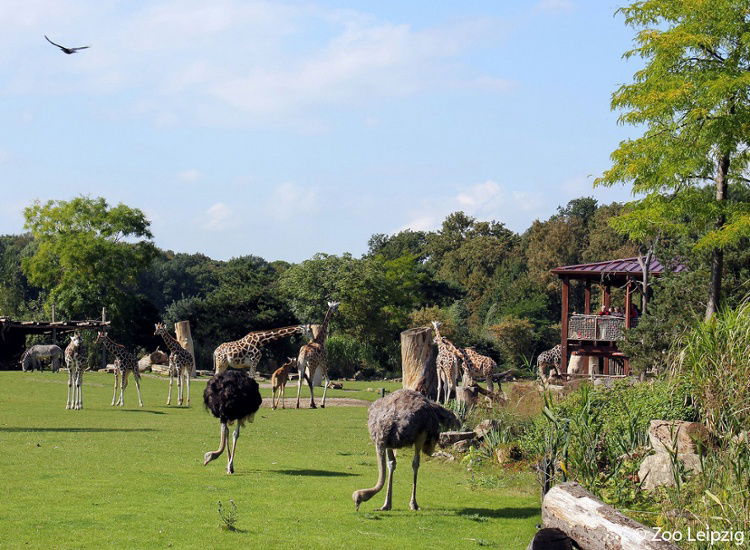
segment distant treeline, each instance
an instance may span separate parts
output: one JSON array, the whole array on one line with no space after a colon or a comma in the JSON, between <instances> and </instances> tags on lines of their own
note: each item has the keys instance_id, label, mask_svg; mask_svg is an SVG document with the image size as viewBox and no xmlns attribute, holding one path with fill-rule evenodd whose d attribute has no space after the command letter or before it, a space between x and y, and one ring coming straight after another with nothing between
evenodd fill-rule
<instances>
[{"instance_id":1,"label":"distant treeline","mask_svg":"<svg viewBox=\"0 0 750 550\"><path fill-rule=\"evenodd\" d=\"M328 299L342 302L332 322L328 358L333 376L351 376L357 371L373 376L399 372L399 332L435 319L444 322L444 333L461 345L471 345L497 359L499 364L522 368L540 351L559 342L560 302L559 283L549 270L555 266L635 256L639 246L611 228L609 220L622 211L622 204L600 205L589 196L572 200L546 221L536 221L521 235L494 221L479 221L458 211L446 217L438 231L403 231L393 235L373 234L364 256L317 254L302 263L272 262L250 255L219 262L201 254L174 253L153 247L147 222L140 212L123 205L110 209L103 200L82 197L69 202L59 201L26 208L28 234L0 237L0 314L20 319L47 319L52 302L56 304L58 318L73 319L98 316L103 306L110 311L114 339L149 352L162 342L153 336L154 322L190 320L199 367L210 369L213 349L221 342L236 339L250 331L293 324L321 322ZM92 203L99 208L96 215L106 217L121 208L114 220L98 221L93 229L80 220L74 224L42 223L59 213L55 209L75 207L89 217ZM260 368L267 371L294 351L299 342L283 342L271 347ZM704 259L684 256L693 269L691 284L702 285ZM656 254L679 254L690 248L686 243L662 243ZM744 257L738 251L726 266L741 282ZM81 251L99 238L102 243L86 253Z\"/></svg>"}]
</instances>

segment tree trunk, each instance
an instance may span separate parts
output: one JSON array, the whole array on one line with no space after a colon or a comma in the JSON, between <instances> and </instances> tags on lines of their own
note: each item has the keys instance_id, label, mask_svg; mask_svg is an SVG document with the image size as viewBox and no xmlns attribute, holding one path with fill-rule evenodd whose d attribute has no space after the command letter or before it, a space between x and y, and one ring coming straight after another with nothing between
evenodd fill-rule
<instances>
[{"instance_id":1,"label":"tree trunk","mask_svg":"<svg viewBox=\"0 0 750 550\"><path fill-rule=\"evenodd\" d=\"M192 339L189 321L181 321L174 324L175 325L176 338L182 347L189 351L193 359L193 364L191 370L190 376L193 377L196 375L196 365L193 341Z\"/></svg>"},{"instance_id":2,"label":"tree trunk","mask_svg":"<svg viewBox=\"0 0 750 550\"><path fill-rule=\"evenodd\" d=\"M433 342L433 329L426 327L421 327L402 331L401 336L402 382L404 388L415 390L430 398L435 399L437 394L436 347Z\"/></svg>"},{"instance_id":3,"label":"tree trunk","mask_svg":"<svg viewBox=\"0 0 750 550\"><path fill-rule=\"evenodd\" d=\"M625 516L601 501L575 482L566 482L551 488L544 498L542 505L542 518L544 526L550 528L558 528L575 541L582 550L679 550L678 547L666 541L652 529Z\"/></svg>"},{"instance_id":4,"label":"tree trunk","mask_svg":"<svg viewBox=\"0 0 750 550\"><path fill-rule=\"evenodd\" d=\"M714 248L712 251L711 266L711 278L705 318L707 321L716 313L720 305L724 257L722 248ZM727 199L728 187L728 174L730 162L729 154L723 154L719 161L717 169L717 175L715 180L716 186L716 200L722 209ZM715 225L716 229L720 229L725 225L726 217L722 210L717 218Z\"/></svg>"}]
</instances>

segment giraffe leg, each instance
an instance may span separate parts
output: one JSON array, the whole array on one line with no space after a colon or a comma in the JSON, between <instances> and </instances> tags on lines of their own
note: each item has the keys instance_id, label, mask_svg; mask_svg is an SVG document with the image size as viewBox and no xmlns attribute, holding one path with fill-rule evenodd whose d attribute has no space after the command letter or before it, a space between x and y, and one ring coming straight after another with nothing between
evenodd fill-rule
<instances>
[{"instance_id":1,"label":"giraffe leg","mask_svg":"<svg viewBox=\"0 0 750 550\"><path fill-rule=\"evenodd\" d=\"M182 372L182 368L175 366L177 378L178 398L177 402L179 407L183 405L183 387Z\"/></svg>"},{"instance_id":2,"label":"giraffe leg","mask_svg":"<svg viewBox=\"0 0 750 550\"><path fill-rule=\"evenodd\" d=\"M276 410L277 406L277 401L278 385L274 385L273 387L272 385L272 410Z\"/></svg>"},{"instance_id":3,"label":"giraffe leg","mask_svg":"<svg viewBox=\"0 0 750 550\"><path fill-rule=\"evenodd\" d=\"M298 371L297 393L296 408L299 409L300 407L300 396L304 371L304 367L302 367L302 369Z\"/></svg>"},{"instance_id":4,"label":"giraffe leg","mask_svg":"<svg viewBox=\"0 0 750 550\"><path fill-rule=\"evenodd\" d=\"M206 452L204 455L204 466L208 464L210 461L214 460L220 456L224 451L226 444L228 433L228 427L226 423L221 423L220 428L220 445L218 450Z\"/></svg>"},{"instance_id":5,"label":"giraffe leg","mask_svg":"<svg viewBox=\"0 0 750 550\"><path fill-rule=\"evenodd\" d=\"M282 404L282 409L285 409L285 397L284 392L285 394L285 388L286 382L285 382L281 385L280 392Z\"/></svg>"},{"instance_id":6,"label":"giraffe leg","mask_svg":"<svg viewBox=\"0 0 750 550\"><path fill-rule=\"evenodd\" d=\"M324 388L321 406L321 408L325 408L326 394L330 380L326 369L324 372Z\"/></svg>"},{"instance_id":7,"label":"giraffe leg","mask_svg":"<svg viewBox=\"0 0 750 550\"><path fill-rule=\"evenodd\" d=\"M168 395L166 404L169 405L171 404L171 397L172 389L174 378L174 374L175 374L173 370L170 365L169 372L169 382Z\"/></svg>"},{"instance_id":8,"label":"giraffe leg","mask_svg":"<svg viewBox=\"0 0 750 550\"><path fill-rule=\"evenodd\" d=\"M233 474L234 472L233 462L235 454L237 441L240 435L240 425L239 420L233 433L233 439L232 444L231 451L228 455L228 459L227 474Z\"/></svg>"},{"instance_id":9,"label":"giraffe leg","mask_svg":"<svg viewBox=\"0 0 750 550\"><path fill-rule=\"evenodd\" d=\"M393 449L388 448L386 451L388 459L387 464L388 468L387 473L387 483L385 500L383 506L378 510L383 511L391 510L392 505L392 496L393 474L396 468L396 458Z\"/></svg>"},{"instance_id":10,"label":"giraffe leg","mask_svg":"<svg viewBox=\"0 0 750 550\"><path fill-rule=\"evenodd\" d=\"M73 408L73 381L74 371L72 365L69 365L68 382L68 395L67 400L66 409L70 409Z\"/></svg>"},{"instance_id":11,"label":"giraffe leg","mask_svg":"<svg viewBox=\"0 0 750 550\"><path fill-rule=\"evenodd\" d=\"M121 370L120 387L120 395L118 405L123 408L124 405L124 392L128 384L129 370Z\"/></svg>"},{"instance_id":12,"label":"giraffe leg","mask_svg":"<svg viewBox=\"0 0 750 550\"><path fill-rule=\"evenodd\" d=\"M140 387L140 374L137 369L138 368L136 365L134 373L134 379L136 386L137 393L139 402L139 406L141 407L145 406L143 404Z\"/></svg>"},{"instance_id":13,"label":"giraffe leg","mask_svg":"<svg viewBox=\"0 0 750 550\"><path fill-rule=\"evenodd\" d=\"M410 502L410 510L420 510L416 500L416 494L418 470L420 465L420 453L425 441L425 435L419 438L415 445L415 453L412 461L413 477L413 484Z\"/></svg>"},{"instance_id":14,"label":"giraffe leg","mask_svg":"<svg viewBox=\"0 0 750 550\"><path fill-rule=\"evenodd\" d=\"M114 406L116 405L117 390L119 385L119 381L120 375L119 369L115 368L114 377L114 385L113 396L111 405Z\"/></svg>"},{"instance_id":15,"label":"giraffe leg","mask_svg":"<svg viewBox=\"0 0 750 550\"><path fill-rule=\"evenodd\" d=\"M310 409L316 409L317 407L314 401L314 389L313 382L315 374L315 369L310 369L310 374L307 381L309 386L310 392Z\"/></svg>"},{"instance_id":16,"label":"giraffe leg","mask_svg":"<svg viewBox=\"0 0 750 550\"><path fill-rule=\"evenodd\" d=\"M77 384L77 404L76 408L80 410L83 408L83 398L82 394L83 376L83 368L78 366L76 380Z\"/></svg>"},{"instance_id":17,"label":"giraffe leg","mask_svg":"<svg viewBox=\"0 0 750 550\"><path fill-rule=\"evenodd\" d=\"M185 394L184 399L186 402L186 406L190 407L190 384L191 368L188 366L184 367L185 377Z\"/></svg>"}]
</instances>

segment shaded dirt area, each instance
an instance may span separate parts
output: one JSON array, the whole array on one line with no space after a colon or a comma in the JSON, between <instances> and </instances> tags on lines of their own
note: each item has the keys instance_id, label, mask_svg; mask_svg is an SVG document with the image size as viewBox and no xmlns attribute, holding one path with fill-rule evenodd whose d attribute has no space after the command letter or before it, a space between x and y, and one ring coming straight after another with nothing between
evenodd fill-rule
<instances>
[{"instance_id":1,"label":"shaded dirt area","mask_svg":"<svg viewBox=\"0 0 750 550\"><path fill-rule=\"evenodd\" d=\"M372 403L365 400L349 398L336 398L326 397L326 407L366 407ZM296 397L292 399L287 397L286 401L286 408L295 408L296 404ZM309 395L308 398L300 400L300 408L309 408ZM271 408L272 404L272 400L269 398L264 398L262 406L264 407ZM320 409L320 399L316 397L316 404ZM278 408L281 408L281 404L279 404Z\"/></svg>"}]
</instances>

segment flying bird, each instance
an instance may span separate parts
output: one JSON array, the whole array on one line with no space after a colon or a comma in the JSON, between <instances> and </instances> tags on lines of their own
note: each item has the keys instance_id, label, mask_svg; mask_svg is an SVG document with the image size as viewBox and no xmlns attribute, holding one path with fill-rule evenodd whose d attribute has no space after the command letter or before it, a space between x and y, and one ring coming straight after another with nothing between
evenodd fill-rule
<instances>
[{"instance_id":1,"label":"flying bird","mask_svg":"<svg viewBox=\"0 0 750 550\"><path fill-rule=\"evenodd\" d=\"M76 53L80 50L86 49L90 47L88 46L69 48L65 47L53 42L45 35L44 34L45 39L52 44L57 47L61 50L66 54L72 54Z\"/></svg>"}]
</instances>

